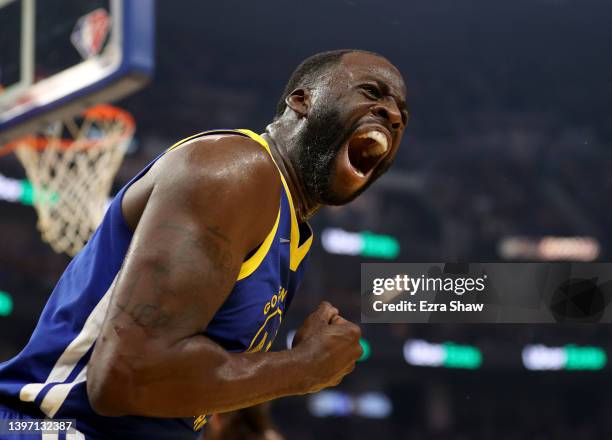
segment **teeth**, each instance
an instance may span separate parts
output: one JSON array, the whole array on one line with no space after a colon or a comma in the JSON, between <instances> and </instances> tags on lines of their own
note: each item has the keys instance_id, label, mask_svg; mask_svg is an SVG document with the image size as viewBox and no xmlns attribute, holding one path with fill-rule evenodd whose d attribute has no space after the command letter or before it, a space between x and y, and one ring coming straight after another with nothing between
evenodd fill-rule
<instances>
[{"instance_id":1,"label":"teeth","mask_svg":"<svg viewBox=\"0 0 612 440\"><path fill-rule=\"evenodd\" d=\"M370 146L362 152L362 157L373 157L378 156L383 154L387 151L388 147L388 142L386 136L382 133L378 131L370 131L359 135L359 138L367 138L371 139L376 142Z\"/></svg>"}]
</instances>

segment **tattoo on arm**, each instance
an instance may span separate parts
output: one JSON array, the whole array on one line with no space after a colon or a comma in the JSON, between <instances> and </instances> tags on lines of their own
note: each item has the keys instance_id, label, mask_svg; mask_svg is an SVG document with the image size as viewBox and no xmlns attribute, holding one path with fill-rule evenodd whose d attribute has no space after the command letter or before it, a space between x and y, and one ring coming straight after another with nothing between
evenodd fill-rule
<instances>
[{"instance_id":1,"label":"tattoo on arm","mask_svg":"<svg viewBox=\"0 0 612 440\"><path fill-rule=\"evenodd\" d=\"M135 325L151 331L169 328L178 328L188 315L197 315L201 307L194 307L199 290L204 285L215 288L225 287L234 272L234 264L229 246L231 242L229 238L221 233L218 227L210 226L205 227L206 233L204 237L179 224L165 223L157 227L157 235L164 238L147 245L161 247L160 252L173 252L162 266L154 265L146 273L136 272L124 290L122 301L113 298L111 321L127 318L130 325ZM164 310L163 297L167 295L184 295L185 308L177 315ZM184 280L180 291L168 290L169 278L179 276ZM144 291L146 299L134 300L134 294L137 290ZM207 261L200 267L193 264L202 261Z\"/></svg>"},{"instance_id":2,"label":"tattoo on arm","mask_svg":"<svg viewBox=\"0 0 612 440\"><path fill-rule=\"evenodd\" d=\"M135 324L144 328L148 328L157 329L166 327L171 319L171 315L163 311L159 305L140 303L131 308L130 316Z\"/></svg>"}]
</instances>

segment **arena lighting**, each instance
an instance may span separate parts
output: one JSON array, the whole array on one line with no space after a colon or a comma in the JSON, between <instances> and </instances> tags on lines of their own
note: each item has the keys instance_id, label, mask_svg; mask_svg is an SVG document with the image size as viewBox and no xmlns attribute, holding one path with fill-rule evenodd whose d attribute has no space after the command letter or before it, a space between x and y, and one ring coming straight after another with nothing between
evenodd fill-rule
<instances>
[{"instance_id":1,"label":"arena lighting","mask_svg":"<svg viewBox=\"0 0 612 440\"><path fill-rule=\"evenodd\" d=\"M340 391L331 390L327 390L311 395L308 400L308 408L311 414L316 417L340 417L357 416L374 419L381 419L389 417L391 415L393 408L391 400L386 394L379 392L369 392L359 395L353 396Z\"/></svg>"},{"instance_id":2,"label":"arena lighting","mask_svg":"<svg viewBox=\"0 0 612 440\"><path fill-rule=\"evenodd\" d=\"M525 259L545 261L592 261L598 258L600 254L600 244L594 237L559 237L549 236L537 239L524 237L508 237L501 240L498 247L498 251L501 257L508 260L519 259Z\"/></svg>"},{"instance_id":3,"label":"arena lighting","mask_svg":"<svg viewBox=\"0 0 612 440\"><path fill-rule=\"evenodd\" d=\"M352 415L353 410L353 403L351 398L345 393L338 391L322 391L310 397L308 401L308 406L310 413L316 417L327 417L332 416L340 417Z\"/></svg>"},{"instance_id":4,"label":"arena lighting","mask_svg":"<svg viewBox=\"0 0 612 440\"><path fill-rule=\"evenodd\" d=\"M359 341L359 342L363 351L362 355L361 356L358 360L358 362L364 361L368 359L370 357L371 353L371 348L370 344L366 339L362 338Z\"/></svg>"},{"instance_id":5,"label":"arena lighting","mask_svg":"<svg viewBox=\"0 0 612 440\"><path fill-rule=\"evenodd\" d=\"M440 344L435 344L422 340L409 340L404 343L403 352L404 358L408 364L418 366L470 369L476 369L480 367L482 363L482 353L478 348L467 345L459 345L451 342L447 342Z\"/></svg>"},{"instance_id":6,"label":"arena lighting","mask_svg":"<svg viewBox=\"0 0 612 440\"><path fill-rule=\"evenodd\" d=\"M58 195L53 192L36 190L28 180L21 180L9 178L0 174L0 200L4 200L10 202L16 202L31 206L36 198L47 198L49 202L55 204L58 200Z\"/></svg>"},{"instance_id":7,"label":"arena lighting","mask_svg":"<svg viewBox=\"0 0 612 440\"><path fill-rule=\"evenodd\" d=\"M389 397L383 393L377 392L368 392L357 397L356 402L356 414L363 417L380 419L385 418L390 416L393 408L392 403Z\"/></svg>"},{"instance_id":8,"label":"arena lighting","mask_svg":"<svg viewBox=\"0 0 612 440\"><path fill-rule=\"evenodd\" d=\"M550 347L543 345L526 345L522 351L522 361L525 368L529 370L600 370L604 368L607 362L607 355L603 348L592 346L582 346L568 345L561 347Z\"/></svg>"},{"instance_id":9,"label":"arena lighting","mask_svg":"<svg viewBox=\"0 0 612 440\"><path fill-rule=\"evenodd\" d=\"M339 228L325 228L321 234L322 247L329 253L337 254L380 258L385 259L394 259L399 255L400 249L399 242L393 236L374 234L366 231L357 233L349 232Z\"/></svg>"},{"instance_id":10,"label":"arena lighting","mask_svg":"<svg viewBox=\"0 0 612 440\"><path fill-rule=\"evenodd\" d=\"M291 329L293 330L289 330L286 337L286 345L287 349L291 349L294 337L295 337L296 331L296 330Z\"/></svg>"},{"instance_id":11,"label":"arena lighting","mask_svg":"<svg viewBox=\"0 0 612 440\"><path fill-rule=\"evenodd\" d=\"M13 300L11 296L8 292L2 291L0 291L0 316L10 316L13 310Z\"/></svg>"}]
</instances>

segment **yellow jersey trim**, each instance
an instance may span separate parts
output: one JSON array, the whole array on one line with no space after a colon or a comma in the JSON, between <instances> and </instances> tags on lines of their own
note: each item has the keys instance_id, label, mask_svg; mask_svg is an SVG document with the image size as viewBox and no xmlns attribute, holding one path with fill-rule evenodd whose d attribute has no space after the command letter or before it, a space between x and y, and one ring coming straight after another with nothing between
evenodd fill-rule
<instances>
[{"instance_id":1,"label":"yellow jersey trim","mask_svg":"<svg viewBox=\"0 0 612 440\"><path fill-rule=\"evenodd\" d=\"M166 153L171 151L180 146L191 140L204 135L209 132L206 131L205 132L201 132L196 134L180 140L174 144L166 150Z\"/></svg>"},{"instance_id":2,"label":"yellow jersey trim","mask_svg":"<svg viewBox=\"0 0 612 440\"><path fill-rule=\"evenodd\" d=\"M242 263L239 274L237 278L238 281L250 276L259 266L267 254L272 244L278 228L280 217L280 208L275 223L272 229L254 254L248 259Z\"/></svg>"},{"instance_id":3,"label":"yellow jersey trim","mask_svg":"<svg viewBox=\"0 0 612 440\"><path fill-rule=\"evenodd\" d=\"M300 246L299 243L300 239L299 232L299 228L291 194L285 181L281 176L286 192L291 213L291 226L290 249L290 271L296 271L300 264L307 254L312 244L313 238L312 230L309 238Z\"/></svg>"},{"instance_id":4,"label":"yellow jersey trim","mask_svg":"<svg viewBox=\"0 0 612 440\"><path fill-rule=\"evenodd\" d=\"M273 157L268 144L261 136L249 130L244 129L240 129L235 130L248 136L262 145L267 150L278 169L281 180L287 196L290 208L291 223L290 250L290 270L295 272L309 251L313 241L313 234L311 229L310 231L310 236L300 247L299 243L300 239L299 232L299 228L292 197L285 179Z\"/></svg>"},{"instance_id":5,"label":"yellow jersey trim","mask_svg":"<svg viewBox=\"0 0 612 440\"><path fill-rule=\"evenodd\" d=\"M209 134L213 134L217 132L223 133L240 133L247 136L260 144L269 154L277 169L286 194L290 208L291 227L290 238L290 270L295 272L309 251L312 244L313 238L312 230L309 238L300 246L299 228L292 198L286 181L271 152L269 145L262 136L248 129L237 129L235 130L213 130L201 132L183 139L177 142L165 151L167 152L171 151L193 139ZM237 281L244 279L253 273L259 266L266 256L272 244L274 238L278 229L280 217L280 206L276 221L272 229L254 254L242 264L240 270Z\"/></svg>"},{"instance_id":6,"label":"yellow jersey trim","mask_svg":"<svg viewBox=\"0 0 612 440\"><path fill-rule=\"evenodd\" d=\"M195 419L193 425L193 431L197 431L201 430L203 426L207 423L208 419L207 420L207 415L201 415L196 418Z\"/></svg>"}]
</instances>

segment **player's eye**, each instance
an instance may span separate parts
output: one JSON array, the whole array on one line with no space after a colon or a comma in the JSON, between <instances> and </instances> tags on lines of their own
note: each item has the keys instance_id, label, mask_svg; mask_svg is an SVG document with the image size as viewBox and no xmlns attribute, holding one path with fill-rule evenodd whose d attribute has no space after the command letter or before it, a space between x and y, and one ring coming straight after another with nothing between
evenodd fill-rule
<instances>
[{"instance_id":1,"label":"player's eye","mask_svg":"<svg viewBox=\"0 0 612 440\"><path fill-rule=\"evenodd\" d=\"M374 85L370 84L364 84L360 86L360 88L365 94L368 98L373 99L378 99L382 98L382 94L378 87Z\"/></svg>"}]
</instances>

